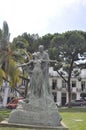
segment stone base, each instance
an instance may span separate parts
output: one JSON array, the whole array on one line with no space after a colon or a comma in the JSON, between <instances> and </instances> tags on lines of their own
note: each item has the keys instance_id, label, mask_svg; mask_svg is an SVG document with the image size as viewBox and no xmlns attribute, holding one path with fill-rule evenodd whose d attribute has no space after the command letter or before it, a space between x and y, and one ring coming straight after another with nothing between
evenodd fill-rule
<instances>
[{"instance_id":1,"label":"stone base","mask_svg":"<svg viewBox=\"0 0 86 130\"><path fill-rule=\"evenodd\" d=\"M11 112L11 116L9 118L8 122L11 123L25 124L34 125L38 125L42 126L40 125L47 126L59 126L60 124L60 120L58 115L57 112L51 111L52 112L48 111L50 112L46 111L36 112L31 111L33 112L29 111L29 112L22 110L15 110L15 112L14 110L12 114Z\"/></svg>"},{"instance_id":2,"label":"stone base","mask_svg":"<svg viewBox=\"0 0 86 130\"><path fill-rule=\"evenodd\" d=\"M8 123L7 121L3 121L0 123L0 127L7 127L20 128L26 128L36 130L69 130L65 125L64 127L63 122L62 125L57 127L53 127L47 126L48 127L40 126L30 125L20 124L12 123Z\"/></svg>"},{"instance_id":3,"label":"stone base","mask_svg":"<svg viewBox=\"0 0 86 130\"><path fill-rule=\"evenodd\" d=\"M42 99L36 99L32 98L29 103L24 102L20 103L17 109L12 111L9 117L8 121L9 123L24 124L32 125L43 126L49 126L56 127L61 125L61 117L58 112L57 108L55 104L51 98L47 97L45 101L42 97Z\"/></svg>"}]
</instances>

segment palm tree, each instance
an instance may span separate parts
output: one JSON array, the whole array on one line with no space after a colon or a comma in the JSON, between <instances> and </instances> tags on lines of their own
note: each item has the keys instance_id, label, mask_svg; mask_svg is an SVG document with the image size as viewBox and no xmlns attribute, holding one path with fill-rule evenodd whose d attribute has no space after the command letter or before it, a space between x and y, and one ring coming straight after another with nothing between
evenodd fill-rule
<instances>
[{"instance_id":1,"label":"palm tree","mask_svg":"<svg viewBox=\"0 0 86 130\"><path fill-rule=\"evenodd\" d=\"M31 59L32 59L32 56L30 52L27 52L25 48L17 48L16 50L15 44L10 43L9 40L9 35L10 37L8 25L5 20L5 22L3 22L3 29L0 34L1 34L0 37L0 81L1 81L0 83L2 83L3 79L5 80L5 91L6 95L4 97L3 101L3 105L6 106L8 94L9 86L18 91L19 92L16 88L16 86L17 86L22 83L22 80L25 80L26 81L25 92L25 96L27 95L27 91L29 79L28 78L28 73L24 71L23 67L22 70L22 71L17 67L19 63L20 64L27 62ZM17 42L21 44L21 41L23 45L25 41L26 46L27 41L23 39L19 41L19 38Z\"/></svg>"},{"instance_id":2,"label":"palm tree","mask_svg":"<svg viewBox=\"0 0 86 130\"><path fill-rule=\"evenodd\" d=\"M1 34L0 45L0 76L1 74L0 79L1 83L0 81L1 84L4 78L5 82L5 89L4 93L3 106L6 106L8 94L9 86L13 87L17 86L16 85L20 80L19 76L21 72L17 67L17 63L14 59L14 55L12 50L11 49L9 39L10 34L9 36L9 31L8 24L5 22L7 21L3 22L3 29Z\"/></svg>"}]
</instances>

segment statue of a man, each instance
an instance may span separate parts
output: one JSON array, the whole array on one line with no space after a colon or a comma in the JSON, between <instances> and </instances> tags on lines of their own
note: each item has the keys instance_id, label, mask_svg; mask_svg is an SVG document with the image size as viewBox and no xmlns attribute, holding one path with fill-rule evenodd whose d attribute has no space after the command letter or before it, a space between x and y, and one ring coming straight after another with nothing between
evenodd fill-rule
<instances>
[{"instance_id":1,"label":"statue of a man","mask_svg":"<svg viewBox=\"0 0 86 130\"><path fill-rule=\"evenodd\" d=\"M44 50L44 46L43 45L39 45L39 52L37 52L37 57L41 62L41 67L43 74L43 85L44 95L48 95L51 94L51 90L49 86L49 71L48 73L49 67L49 56L47 52L45 51Z\"/></svg>"}]
</instances>

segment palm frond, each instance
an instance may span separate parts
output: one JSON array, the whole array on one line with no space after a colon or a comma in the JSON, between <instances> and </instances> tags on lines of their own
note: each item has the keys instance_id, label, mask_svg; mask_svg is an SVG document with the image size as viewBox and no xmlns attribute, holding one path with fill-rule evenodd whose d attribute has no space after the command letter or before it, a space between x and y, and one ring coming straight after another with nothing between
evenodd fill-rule
<instances>
[{"instance_id":1,"label":"palm frond","mask_svg":"<svg viewBox=\"0 0 86 130\"><path fill-rule=\"evenodd\" d=\"M9 71L10 85L12 87L16 87L17 83L21 83L21 78L20 80L19 75L21 75L21 71L17 68L17 62L16 62L12 59L10 59L9 63L9 67L10 67Z\"/></svg>"},{"instance_id":2,"label":"palm frond","mask_svg":"<svg viewBox=\"0 0 86 130\"><path fill-rule=\"evenodd\" d=\"M1 67L0 68L0 84L1 86L3 82L3 78L7 77L6 76L5 72L3 71Z\"/></svg>"}]
</instances>

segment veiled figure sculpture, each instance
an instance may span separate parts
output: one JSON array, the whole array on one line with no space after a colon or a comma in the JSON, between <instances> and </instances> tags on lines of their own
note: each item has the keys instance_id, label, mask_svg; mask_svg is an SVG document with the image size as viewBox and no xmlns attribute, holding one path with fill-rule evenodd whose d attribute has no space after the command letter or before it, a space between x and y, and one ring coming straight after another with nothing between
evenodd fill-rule
<instances>
[{"instance_id":1,"label":"veiled figure sculpture","mask_svg":"<svg viewBox=\"0 0 86 130\"><path fill-rule=\"evenodd\" d=\"M48 53L43 50L44 49L43 45L40 45L39 48L39 52L36 53L35 58L33 62L34 62L34 68L32 72L31 80L30 81L31 89L31 93L32 95L40 98L41 96L41 98L47 96L51 95L51 90L49 86L49 75L48 71L49 67L49 57Z\"/></svg>"},{"instance_id":2,"label":"veiled figure sculpture","mask_svg":"<svg viewBox=\"0 0 86 130\"><path fill-rule=\"evenodd\" d=\"M8 122L11 123L16 123L23 124L45 126L60 126L61 116L59 115L57 107L54 102L52 96L51 89L49 83L49 75L48 71L49 67L49 63L50 61L48 53L45 51L44 50L44 46L42 45L39 46L39 51L35 53L34 58L33 60L28 63L22 65L26 66L31 64L33 61L33 67L34 65L30 79L30 93L29 93L24 101L19 102L17 109L11 112Z\"/></svg>"},{"instance_id":3,"label":"veiled figure sculpture","mask_svg":"<svg viewBox=\"0 0 86 130\"><path fill-rule=\"evenodd\" d=\"M41 63L38 61L36 61L34 69L33 69L31 78L30 83L30 87L31 95L32 97L35 96L33 97L38 98L42 97L44 92L43 91L43 73L41 69Z\"/></svg>"}]
</instances>

